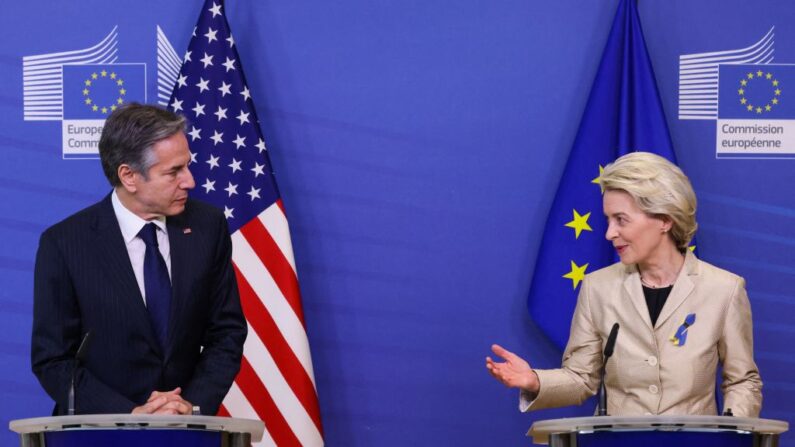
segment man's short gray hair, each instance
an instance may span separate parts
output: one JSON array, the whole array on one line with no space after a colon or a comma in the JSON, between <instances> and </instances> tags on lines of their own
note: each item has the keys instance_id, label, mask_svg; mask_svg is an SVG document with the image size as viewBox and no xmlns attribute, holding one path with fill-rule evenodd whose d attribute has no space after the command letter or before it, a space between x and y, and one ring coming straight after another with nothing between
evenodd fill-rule
<instances>
[{"instance_id":1,"label":"man's short gray hair","mask_svg":"<svg viewBox=\"0 0 795 447\"><path fill-rule=\"evenodd\" d=\"M134 103L129 103L115 110L106 120L99 142L99 152L104 173L111 185L115 187L121 184L118 174L118 170L121 165L125 164L148 180L148 171L157 161L152 149L155 144L160 141L185 130L185 118L170 111L156 106Z\"/></svg>"}]
</instances>

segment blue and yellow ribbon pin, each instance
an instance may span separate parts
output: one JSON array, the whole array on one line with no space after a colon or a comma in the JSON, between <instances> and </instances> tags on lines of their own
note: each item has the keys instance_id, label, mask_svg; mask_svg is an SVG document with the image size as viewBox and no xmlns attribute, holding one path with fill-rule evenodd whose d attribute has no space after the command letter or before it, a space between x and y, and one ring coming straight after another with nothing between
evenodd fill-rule
<instances>
[{"instance_id":1,"label":"blue and yellow ribbon pin","mask_svg":"<svg viewBox=\"0 0 795 447\"><path fill-rule=\"evenodd\" d=\"M675 346L681 346L685 345L687 338L688 328L694 324L696 319L696 313L691 313L685 317L684 321L677 330L676 332L670 339Z\"/></svg>"}]
</instances>

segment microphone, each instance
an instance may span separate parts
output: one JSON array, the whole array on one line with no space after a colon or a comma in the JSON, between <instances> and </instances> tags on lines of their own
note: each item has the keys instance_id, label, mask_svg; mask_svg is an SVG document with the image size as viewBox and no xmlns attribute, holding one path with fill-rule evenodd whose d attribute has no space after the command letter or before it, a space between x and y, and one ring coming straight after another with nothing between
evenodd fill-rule
<instances>
[{"instance_id":1,"label":"microphone","mask_svg":"<svg viewBox=\"0 0 795 447\"><path fill-rule=\"evenodd\" d=\"M615 323L612 328L607 340L604 351L604 358L600 373L599 403L597 409L597 416L607 416L607 396L605 384L605 376L606 364L608 360L613 354L619 328L619 324Z\"/></svg>"},{"instance_id":2,"label":"microphone","mask_svg":"<svg viewBox=\"0 0 795 447\"><path fill-rule=\"evenodd\" d=\"M75 355L75 364L72 370L70 386L68 396L68 406L67 415L75 415L75 387L76 373L80 363L84 359L90 339L91 332L89 330L84 336Z\"/></svg>"}]
</instances>

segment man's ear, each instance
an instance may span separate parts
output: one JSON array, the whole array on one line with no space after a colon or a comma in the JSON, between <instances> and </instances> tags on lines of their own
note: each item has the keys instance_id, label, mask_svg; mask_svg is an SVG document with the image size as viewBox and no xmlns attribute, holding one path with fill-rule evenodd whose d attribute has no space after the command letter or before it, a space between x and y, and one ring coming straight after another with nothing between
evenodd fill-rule
<instances>
[{"instance_id":1,"label":"man's ear","mask_svg":"<svg viewBox=\"0 0 795 447\"><path fill-rule=\"evenodd\" d=\"M137 190L137 182L136 173L129 165L125 164L121 164L118 168L117 173L122 186L127 192L131 193L135 193Z\"/></svg>"}]
</instances>

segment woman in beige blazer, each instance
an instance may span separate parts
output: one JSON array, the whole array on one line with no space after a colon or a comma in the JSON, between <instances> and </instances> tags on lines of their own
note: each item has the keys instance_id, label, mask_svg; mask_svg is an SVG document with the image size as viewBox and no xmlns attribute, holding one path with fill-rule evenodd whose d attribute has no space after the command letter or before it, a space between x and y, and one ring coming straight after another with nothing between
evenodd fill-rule
<instances>
[{"instance_id":1,"label":"woman in beige blazer","mask_svg":"<svg viewBox=\"0 0 795 447\"><path fill-rule=\"evenodd\" d=\"M507 386L521 389L519 408L523 411L578 404L597 392L604 345L611 327L618 321L621 327L614 354L605 365L609 415L682 414L716 415L718 411L715 399L716 368L720 362L723 367L721 388L724 399L724 408L736 416L758 417L761 406L761 379L753 357L752 323L750 307L743 278L697 259L687 248L696 228L695 216L696 198L689 181L679 168L661 157L646 152L637 152L623 156L605 168L600 180L604 191L603 207L608 223L606 237L615 247L621 262L587 275L582 283L561 368L550 370L533 369L525 360L497 345L492 346L493 352L505 361L499 363L487 356L486 366L491 375Z\"/></svg>"}]
</instances>

